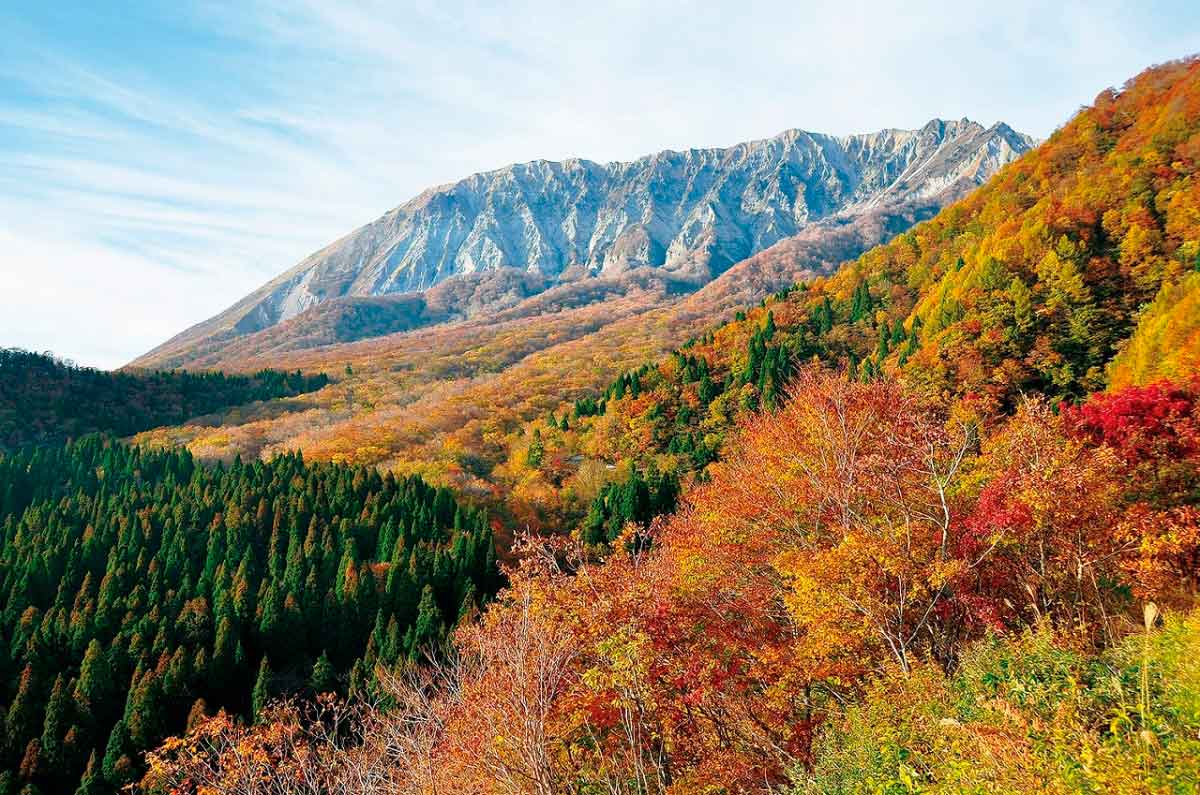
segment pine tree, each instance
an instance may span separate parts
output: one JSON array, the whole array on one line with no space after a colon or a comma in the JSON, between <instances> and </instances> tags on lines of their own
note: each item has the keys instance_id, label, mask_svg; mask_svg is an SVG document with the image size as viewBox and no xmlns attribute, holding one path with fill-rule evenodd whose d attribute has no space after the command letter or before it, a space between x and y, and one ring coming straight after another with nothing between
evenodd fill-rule
<instances>
[{"instance_id":1,"label":"pine tree","mask_svg":"<svg viewBox=\"0 0 1200 795\"><path fill-rule=\"evenodd\" d=\"M115 724L110 734L106 744L102 767L104 779L115 787L120 787L127 783L132 774L132 768L131 761L127 755L128 735L126 725L123 719Z\"/></svg>"},{"instance_id":2,"label":"pine tree","mask_svg":"<svg viewBox=\"0 0 1200 795\"><path fill-rule=\"evenodd\" d=\"M310 688L317 693L335 692L336 688L336 672L324 650L314 665L309 682Z\"/></svg>"},{"instance_id":3,"label":"pine tree","mask_svg":"<svg viewBox=\"0 0 1200 795\"><path fill-rule=\"evenodd\" d=\"M852 296L852 300L850 318L851 322L857 323L862 320L867 309L863 293L864 283L860 282L855 288Z\"/></svg>"},{"instance_id":4,"label":"pine tree","mask_svg":"<svg viewBox=\"0 0 1200 795\"><path fill-rule=\"evenodd\" d=\"M410 659L415 659L440 639L443 629L443 618L435 600L432 586L426 585L423 591L417 614L417 618L413 626L413 636L407 649Z\"/></svg>"},{"instance_id":5,"label":"pine tree","mask_svg":"<svg viewBox=\"0 0 1200 795\"><path fill-rule=\"evenodd\" d=\"M227 682L236 675L235 666L235 657L238 641L233 621L230 617L226 616L219 619L212 660L211 671L213 679L213 684L218 686Z\"/></svg>"},{"instance_id":6,"label":"pine tree","mask_svg":"<svg viewBox=\"0 0 1200 795\"><path fill-rule=\"evenodd\" d=\"M368 676L366 667L363 660L361 659L355 662L351 669L349 687L348 691L350 698L355 698L360 697L366 694L368 689Z\"/></svg>"},{"instance_id":7,"label":"pine tree","mask_svg":"<svg viewBox=\"0 0 1200 795\"><path fill-rule=\"evenodd\" d=\"M611 489L611 484L605 484L589 506L589 511L581 526L581 532L584 543L592 545L602 544L607 540L605 529L607 522L607 515L604 507Z\"/></svg>"},{"instance_id":8,"label":"pine tree","mask_svg":"<svg viewBox=\"0 0 1200 795\"><path fill-rule=\"evenodd\" d=\"M89 643L81 664L80 673L74 692L77 708L80 712L93 720L101 718L100 712L113 687L112 678L107 658L99 641L93 638Z\"/></svg>"},{"instance_id":9,"label":"pine tree","mask_svg":"<svg viewBox=\"0 0 1200 795\"><path fill-rule=\"evenodd\" d=\"M135 748L150 748L160 739L162 714L162 684L159 676L153 669L144 673L130 694L125 719L129 739Z\"/></svg>"},{"instance_id":10,"label":"pine tree","mask_svg":"<svg viewBox=\"0 0 1200 795\"><path fill-rule=\"evenodd\" d=\"M70 698L63 675L59 674L52 689L50 698L46 708L41 739L43 758L51 765L58 767L64 762L62 754L62 740L68 729L71 718L69 712Z\"/></svg>"},{"instance_id":11,"label":"pine tree","mask_svg":"<svg viewBox=\"0 0 1200 795\"><path fill-rule=\"evenodd\" d=\"M834 323L834 315L832 306L828 296L823 296L819 318L818 331L822 334L826 334L831 331Z\"/></svg>"},{"instance_id":12,"label":"pine tree","mask_svg":"<svg viewBox=\"0 0 1200 795\"><path fill-rule=\"evenodd\" d=\"M251 696L252 713L257 719L271 698L270 684L272 675L268 659L263 657L260 664Z\"/></svg>"},{"instance_id":13,"label":"pine tree","mask_svg":"<svg viewBox=\"0 0 1200 795\"><path fill-rule=\"evenodd\" d=\"M9 749L19 751L24 748L27 740L32 734L40 709L37 693L37 683L33 663L28 663L23 670L19 682L17 693L10 706L6 718L6 742Z\"/></svg>"},{"instance_id":14,"label":"pine tree","mask_svg":"<svg viewBox=\"0 0 1200 795\"><path fill-rule=\"evenodd\" d=\"M29 781L39 776L45 764L42 755L40 740L33 737L26 746L18 768L18 773L21 779Z\"/></svg>"},{"instance_id":15,"label":"pine tree","mask_svg":"<svg viewBox=\"0 0 1200 795\"><path fill-rule=\"evenodd\" d=\"M465 587L458 612L457 618L457 622L461 623L469 620L474 616L478 609L477 598L477 590L475 584L468 580Z\"/></svg>"},{"instance_id":16,"label":"pine tree","mask_svg":"<svg viewBox=\"0 0 1200 795\"><path fill-rule=\"evenodd\" d=\"M85 771L78 786L73 795L103 795L103 789L97 762L97 758L94 750L89 757Z\"/></svg>"}]
</instances>

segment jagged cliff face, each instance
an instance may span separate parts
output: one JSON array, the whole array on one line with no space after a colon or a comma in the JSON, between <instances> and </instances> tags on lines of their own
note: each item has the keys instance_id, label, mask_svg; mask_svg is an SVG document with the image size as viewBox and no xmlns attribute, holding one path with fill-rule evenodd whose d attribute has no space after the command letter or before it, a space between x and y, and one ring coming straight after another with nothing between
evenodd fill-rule
<instances>
[{"instance_id":1,"label":"jagged cliff face","mask_svg":"<svg viewBox=\"0 0 1200 795\"><path fill-rule=\"evenodd\" d=\"M218 316L189 330L162 347L176 348L207 338L231 338L265 329L332 299L421 292L451 279L513 268L534 275L547 286L598 276L613 277L646 266L700 286L738 262L822 220L871 210L882 205L931 201L979 184L1032 145L1032 140L1001 123L989 129L965 119L958 122L932 121L917 131L890 130L839 138L792 129L772 138L725 148L662 152L627 163L600 164L576 159L560 162L536 161L477 175L427 191L313 255Z\"/></svg>"}]
</instances>

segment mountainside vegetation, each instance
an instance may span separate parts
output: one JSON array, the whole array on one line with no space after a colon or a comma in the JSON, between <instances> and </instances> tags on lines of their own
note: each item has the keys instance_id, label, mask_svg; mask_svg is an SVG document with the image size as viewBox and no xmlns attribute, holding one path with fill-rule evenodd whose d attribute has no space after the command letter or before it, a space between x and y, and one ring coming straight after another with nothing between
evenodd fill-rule
<instances>
[{"instance_id":1,"label":"mountainside vegetation","mask_svg":"<svg viewBox=\"0 0 1200 795\"><path fill-rule=\"evenodd\" d=\"M1195 62L1189 61L1146 73L1120 93L1106 92L1035 151L1011 165L972 195L831 275L778 294L730 323L688 342L669 357L624 373L601 394L603 412L581 411L582 403L552 408L572 415L571 432L543 437L550 461L558 449L585 452L584 459L631 460L684 476L709 464L741 415L779 405L789 369L815 359L844 368L855 378L899 377L933 401L952 403L983 418L1012 411L1026 393L1073 402L1101 388L1191 377L1200 361L1200 329L1196 307L1200 255L1199 98ZM520 475L527 493L543 493L540 482L570 479L570 471ZM558 508L552 500L531 501L530 511ZM508 460L520 469L521 452L516 448Z\"/></svg>"},{"instance_id":2,"label":"mountainside vegetation","mask_svg":"<svg viewBox=\"0 0 1200 795\"><path fill-rule=\"evenodd\" d=\"M606 304L448 327L279 356L287 367L338 374L314 399L289 397L230 413L229 427L184 426L141 433L130 446L97 437L0 455L0 706L5 707L0 795L104 794L126 785L150 795L383 795L616 795L1010 793L1178 795L1200 791L1200 330L1200 57L1161 65L1098 97L1046 141L960 201L828 274L806 265L800 242L734 267L726 279L666 307L631 292ZM753 269L800 279L735 315L762 284Z\"/></svg>"},{"instance_id":3,"label":"mountainside vegetation","mask_svg":"<svg viewBox=\"0 0 1200 795\"><path fill-rule=\"evenodd\" d=\"M719 288L768 258L766 251L669 311L651 310L634 299L606 304L603 321L588 307L485 329L440 330L297 355L288 366L355 371L316 408L305 402L301 411L273 411L216 426L175 429L144 436L146 443L186 443L200 457L254 455L298 446L311 457L372 463L426 477L481 499L514 530L578 526L610 471L619 479L629 465L672 473L684 480L712 461L740 415L777 404L787 370L814 357L853 370L856 377L902 377L941 400L962 397L981 414L1011 410L1017 395L1030 392L1074 400L1109 383L1125 384L1186 375L1200 348L1191 307L1200 223L1197 208L1194 79L1165 71L1152 73L1117 95L1106 92L1032 153L938 216L896 236L825 279L818 268L787 271L805 281L714 330L710 318L754 294L744 289L725 297ZM543 429L543 465L530 468L524 453L534 426L550 413L571 415L567 428ZM622 372L640 371L638 389L614 399L613 384ZM605 413L578 417L575 402L605 400ZM711 386L701 384L699 367L706 369ZM805 248L792 248L786 257L803 257Z\"/></svg>"},{"instance_id":4,"label":"mountainside vegetation","mask_svg":"<svg viewBox=\"0 0 1200 795\"><path fill-rule=\"evenodd\" d=\"M645 529L631 526L598 556L572 541L536 542L499 602L457 632L455 663L391 678L386 690L396 709L371 712L363 740L348 746L310 735L283 712L271 726L247 731L224 717L159 750L145 786L189 793L240 777L251 752L310 770L290 742L312 750L331 777L361 770L401 792L751 792L793 787L800 792L946 791L1186 792L1195 785L1195 600L1200 552L1200 408L1197 388L1130 388L1056 415L1044 401L1031 400L1009 419L986 426L950 415L888 379L861 385L829 371L805 369L794 379L788 402L741 427L708 482L690 491L682 511ZM1140 621L1147 599L1170 613L1166 630L1158 628L1156 606Z\"/></svg>"},{"instance_id":5,"label":"mountainside vegetation","mask_svg":"<svg viewBox=\"0 0 1200 795\"><path fill-rule=\"evenodd\" d=\"M626 477L621 462L601 460L577 450L556 449L547 461L565 476L558 482L508 466L528 441L529 423L599 393L625 369L660 357L770 292L830 271L841 262L935 214L938 204L896 210L879 210L789 239L730 269L716 281L689 295L672 295L672 283L646 271L628 274L616 284L593 278L572 289L547 291L502 313L438 327L325 348L271 353L231 346L235 359L206 359L203 366L248 373L269 366L330 373L337 379L319 392L229 410L200 422L155 429L136 436L138 444L185 446L201 461L265 457L298 448L308 459L375 465L449 487L488 510L510 533L562 526L559 515L565 503L571 516L583 516L604 481ZM288 323L245 338L247 345L260 343Z\"/></svg>"},{"instance_id":6,"label":"mountainside vegetation","mask_svg":"<svg viewBox=\"0 0 1200 795\"><path fill-rule=\"evenodd\" d=\"M785 290L661 358L619 373L607 388L550 405L510 440L493 477L510 484L509 510L532 526L574 532L526 539L506 588L477 621L459 626L451 660L383 677L389 705L354 715L342 734L319 730L298 706L280 705L268 724L252 728L220 715L154 753L145 788L191 794L257 775L247 793L306 776L321 785L284 791L551 793L1193 792L1197 787L1197 572L1200 568L1200 388L1190 301L1200 244L1200 61L1191 59L1154 68L1083 110L1045 143L962 201L831 275Z\"/></svg>"},{"instance_id":7,"label":"mountainside vegetation","mask_svg":"<svg viewBox=\"0 0 1200 795\"><path fill-rule=\"evenodd\" d=\"M1181 379L1200 370L1200 254L1192 271L1176 281L1166 281L1152 304L1144 310L1134 334L1108 369L1113 386L1150 382L1161 379Z\"/></svg>"},{"instance_id":8,"label":"mountainside vegetation","mask_svg":"<svg viewBox=\"0 0 1200 795\"><path fill-rule=\"evenodd\" d=\"M319 390L329 382L326 376L263 369L250 375L228 375L217 372L158 372L136 373L112 372L76 366L46 355L15 349L0 349L0 449L35 444L56 444L97 431L125 437L157 426L177 424L195 417L233 406Z\"/></svg>"},{"instance_id":9,"label":"mountainside vegetation","mask_svg":"<svg viewBox=\"0 0 1200 795\"><path fill-rule=\"evenodd\" d=\"M320 692L366 695L376 687L374 668L418 657L500 586L491 529L481 513L459 506L448 491L364 468L304 462L298 454L266 461L204 468L185 451L149 451L90 436L57 448L30 449L0 458L0 695L5 727L0 746L0 791L8 795L28 783L26 791L112 793L141 776L144 752L217 710L253 716L277 693Z\"/></svg>"}]
</instances>

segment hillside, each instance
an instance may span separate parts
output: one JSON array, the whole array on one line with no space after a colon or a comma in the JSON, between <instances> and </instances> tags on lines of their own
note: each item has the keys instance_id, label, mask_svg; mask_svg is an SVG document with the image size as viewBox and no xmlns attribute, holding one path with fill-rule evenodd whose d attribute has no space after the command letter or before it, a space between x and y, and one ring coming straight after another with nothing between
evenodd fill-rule
<instances>
[{"instance_id":1,"label":"hillside","mask_svg":"<svg viewBox=\"0 0 1200 795\"><path fill-rule=\"evenodd\" d=\"M1109 367L1110 380L1114 386L1150 383L1161 379L1182 380L1200 370L1200 253L1192 272L1178 279L1164 281L1152 304L1143 310L1133 335Z\"/></svg>"},{"instance_id":2,"label":"hillside","mask_svg":"<svg viewBox=\"0 0 1200 795\"><path fill-rule=\"evenodd\" d=\"M1197 133L1200 118L1193 60L1152 71L1117 95L1107 91L1038 148L961 201L826 278L814 280L745 314L744 318L698 337L671 357L633 370L594 399L607 398L602 416L572 419L572 431L549 436L548 450L586 450L602 460L634 459L666 471L690 471L707 463L741 414L782 401L788 371L815 357L865 377L896 376L937 401L956 401L980 417L1014 409L1023 395L1042 394L1054 401L1074 400L1106 387L1191 377L1200 351L1193 308L1200 240ZM552 408L560 414L579 411L566 404ZM571 476L557 471L548 480ZM702 389L702 374L713 385Z\"/></svg>"},{"instance_id":3,"label":"hillside","mask_svg":"<svg viewBox=\"0 0 1200 795\"><path fill-rule=\"evenodd\" d=\"M0 700L6 707L0 750L0 793L14 793L14 775L48 793L73 792L83 779L109 793L141 776L144 753L216 709L251 712L277 693L358 689L377 664L415 657L499 587L491 531L484 516L458 505L450 492L361 468L307 464L297 455L281 456L268 463L211 468L198 465L186 451L148 452L92 436L64 446L0 456L0 638Z\"/></svg>"},{"instance_id":4,"label":"hillside","mask_svg":"<svg viewBox=\"0 0 1200 795\"><path fill-rule=\"evenodd\" d=\"M326 376L262 369L252 374L228 376L218 372L153 372L115 373L71 365L47 355L12 349L0 349L0 450L35 444L55 444L91 433L105 432L124 437L157 426L174 424L236 406L316 391L329 383Z\"/></svg>"},{"instance_id":5,"label":"hillside","mask_svg":"<svg viewBox=\"0 0 1200 795\"><path fill-rule=\"evenodd\" d=\"M551 290L503 313L344 345L260 354L236 344L225 349L238 358L204 358L202 366L249 372L268 365L332 373L337 382L317 393L229 412L209 422L160 430L137 437L143 444L184 444L203 460L266 455L298 447L309 458L379 465L399 472L415 473L484 501L501 517L509 515L504 496L513 488L492 474L524 437L525 424L566 403L597 394L624 370L665 354L762 295L825 272L936 212L937 204L894 210L877 209L851 220L825 224L782 242L735 266L696 293L675 296L658 273L645 269L629 276L602 302L556 303L564 291ZM521 523L550 521L522 511ZM584 284L599 291L609 280L593 279ZM247 344L256 344L273 330L246 337ZM591 498L590 486L580 492L584 507Z\"/></svg>"},{"instance_id":6,"label":"hillside","mask_svg":"<svg viewBox=\"0 0 1200 795\"><path fill-rule=\"evenodd\" d=\"M145 441L187 442L200 455L252 454L299 445L311 455L374 463L427 475L485 500L518 527L572 527L584 518L608 467L626 461L685 476L706 466L743 413L779 402L788 370L814 356L871 375L897 375L942 400L970 396L971 410L984 415L1011 408L1023 393L1073 400L1113 383L1146 383L1160 376L1186 377L1198 350L1189 299L1198 248L1193 65L1163 68L1117 94L1106 92L1041 146L959 202L825 279L806 263L823 261L825 235L784 240L665 309L644 309L658 299L606 303L604 316L588 307L496 325L452 326L279 359L288 366L321 366L336 373L352 362L355 375L319 396L327 407L253 418L220 429L192 428L146 436ZM806 285L712 332L712 321L754 298L758 283L779 288L797 278ZM523 464L534 425L540 426L547 453L540 468ZM640 369L637 391L612 400L616 376ZM575 402L608 396L601 416L580 416ZM873 226L879 238L903 228L903 220ZM568 430L543 423L548 414L568 418ZM701 360L714 387L701 394ZM661 356L691 341L677 356ZM844 249L867 242L863 234Z\"/></svg>"},{"instance_id":7,"label":"hillside","mask_svg":"<svg viewBox=\"0 0 1200 795\"><path fill-rule=\"evenodd\" d=\"M619 283L628 272L651 267L662 277L696 289L726 271L731 265L821 222L850 219L877 209L944 203L982 182L1031 145L1031 140L1000 123L988 129L966 119L956 122L933 120L918 130L890 130L840 138L791 129L775 137L728 148L662 152L631 162L602 165L584 160L518 164L431 189L313 255L219 315L184 332L132 363L139 367L188 367L245 337L293 320L289 335L295 347L340 342L510 308L531 295L557 287L578 290L578 283L597 278ZM387 301L362 300L387 295Z\"/></svg>"},{"instance_id":8,"label":"hillside","mask_svg":"<svg viewBox=\"0 0 1200 795\"><path fill-rule=\"evenodd\" d=\"M664 357L623 373L606 389L560 405L523 429L495 474L513 485L513 499L593 487L595 495L575 533L525 538L508 587L480 618L457 629L452 662L381 676L367 687L387 704L355 718L350 733L321 732L302 711L280 707L254 727L222 714L153 754L146 786L193 794L252 780L248 795L300 780L359 793L364 778L399 791L655 793L1184 793L1200 783L1199 712L1200 396L1190 307L1200 236L1195 176L1200 152L1200 58L1154 67L1083 110L1038 149L1004 169L979 191L832 275L779 293ZM676 474L695 474L676 511Z\"/></svg>"}]
</instances>

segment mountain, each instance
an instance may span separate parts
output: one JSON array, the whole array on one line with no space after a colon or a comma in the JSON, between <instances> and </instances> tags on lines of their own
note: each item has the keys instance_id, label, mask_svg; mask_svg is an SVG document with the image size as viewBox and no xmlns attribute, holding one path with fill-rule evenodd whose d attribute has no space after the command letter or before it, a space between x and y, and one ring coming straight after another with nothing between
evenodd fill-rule
<instances>
[{"instance_id":1,"label":"mountain","mask_svg":"<svg viewBox=\"0 0 1200 795\"><path fill-rule=\"evenodd\" d=\"M518 302L472 319L320 348L245 352L333 370L334 383L277 373L256 380L169 373L146 379L88 371L17 351L0 364L10 403L68 434L81 412L128 411L91 421L119 429L277 391L283 396L211 415L221 425L199 447L229 466L203 466L189 451L92 438L0 456L0 794L155 792L359 791L365 780L401 791L739 793L914 792L1191 792L1200 776L1200 581L1200 330L1200 58L1152 68L1119 91L1104 91L1042 145L931 218L928 200L877 203L857 214L825 217L743 260L683 297L687 275L654 265L545 287L494 270ZM322 335L387 327L390 296L351 296L311 308L271 328ZM519 567L497 567L512 530L546 530ZM455 295L450 278L403 305L414 324ZM800 282L716 322L765 287L807 272ZM882 237L894 237L825 276L830 260ZM439 452L424 464L436 485L411 476L418 448ZM159 430L164 447L180 446L198 427ZM704 331L665 356L657 353L698 326ZM323 693L356 698L349 710Z\"/></svg>"},{"instance_id":2,"label":"mountain","mask_svg":"<svg viewBox=\"0 0 1200 795\"><path fill-rule=\"evenodd\" d=\"M988 128L966 119L956 121L933 120L918 130L886 130L871 134L836 137L797 130L731 147L660 152L631 162L602 164L579 159L513 165L429 190L316 253L217 316L186 331L132 363L136 366L181 366L234 340L300 317L301 347L353 340L511 307L531 295L591 278L622 279L633 271L651 267L668 279L696 287L711 281L735 263L818 224L888 207L947 202L978 185L1031 146L1032 140L1001 123ZM440 298L430 290L447 284ZM312 310L337 301L336 309Z\"/></svg>"},{"instance_id":3,"label":"mountain","mask_svg":"<svg viewBox=\"0 0 1200 795\"><path fill-rule=\"evenodd\" d=\"M571 426L571 447L683 470L704 468L743 414L785 402L787 380L799 365L816 358L869 381L884 376L901 380L927 396L960 401L965 411L986 416L1014 411L1032 394L1068 404L1105 389L1194 381L1200 367L1200 210L1200 58L1151 69L1119 91L1107 90L1036 149L963 199L830 274L775 297L682 347L670 358L626 372L592 400L603 402L603 421L583 419ZM546 435L547 456L555 454L557 441Z\"/></svg>"},{"instance_id":4,"label":"mountain","mask_svg":"<svg viewBox=\"0 0 1200 795\"><path fill-rule=\"evenodd\" d=\"M503 593L454 633L455 661L425 676L380 677L391 709L370 710L347 746L303 712L278 710L249 727L222 717L155 755L150 784L231 790L234 783L322 780L326 791L380 779L402 791L732 793L1194 792L1200 779L1200 58L1154 67L1118 90L1105 91L1031 154L1003 169L983 187L829 275L773 295L571 404L546 398L564 382L592 377L615 345L590 345L618 324L558 346L551 357L562 369L505 371L504 398L516 392L537 410L523 426L475 400L466 421L482 430L474 462L500 448L508 456L489 473L520 526L558 535L529 539ZM390 368L431 358L421 331L334 348L355 361L353 375L325 392L341 388L376 401ZM683 307L736 272L759 270L770 277L807 256L803 248L767 251L667 308L632 316L641 325L605 340L649 347L677 332ZM442 407L483 382L484 361L518 347L510 324L448 364L471 376L421 392ZM390 444L406 432L393 408L364 414L360 445ZM44 569L31 555L24 581L36 584Z\"/></svg>"}]
</instances>

